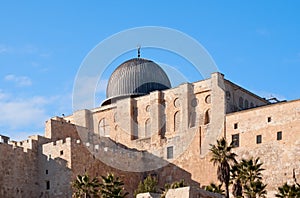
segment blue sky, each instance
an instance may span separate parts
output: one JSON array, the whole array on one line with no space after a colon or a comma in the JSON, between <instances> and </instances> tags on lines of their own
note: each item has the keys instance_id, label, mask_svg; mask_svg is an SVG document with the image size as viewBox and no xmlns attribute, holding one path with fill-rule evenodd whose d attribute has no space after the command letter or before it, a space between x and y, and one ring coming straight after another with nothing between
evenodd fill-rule
<instances>
[{"instance_id":1,"label":"blue sky","mask_svg":"<svg viewBox=\"0 0 300 198\"><path fill-rule=\"evenodd\" d=\"M161 26L176 29L189 35L202 44L213 58L221 72L225 74L226 78L246 88L263 97L277 96L281 99L290 100L300 98L299 84L300 60L300 17L299 12L300 2L291 0L283 1L272 0L264 1L147 1L55 1L2 1L0 9L0 133L18 140L23 139L32 134L43 134L44 122L51 117L63 114L67 115L72 113L72 93L74 78L84 58L99 42L112 35L126 29L143 26ZM164 58L159 51L142 50L142 56L160 62L172 65L180 71L186 63L166 53ZM121 56L112 64L112 68L129 58L136 56L136 51ZM191 73L185 73L191 81L197 78ZM103 93L105 87L100 87L98 92Z\"/></svg>"}]
</instances>

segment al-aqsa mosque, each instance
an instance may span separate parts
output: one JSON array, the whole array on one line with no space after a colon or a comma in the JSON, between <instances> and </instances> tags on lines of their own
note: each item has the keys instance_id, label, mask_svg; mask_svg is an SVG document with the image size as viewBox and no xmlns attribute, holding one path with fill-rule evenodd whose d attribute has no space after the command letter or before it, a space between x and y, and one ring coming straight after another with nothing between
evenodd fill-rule
<instances>
[{"instance_id":1,"label":"al-aqsa mosque","mask_svg":"<svg viewBox=\"0 0 300 198\"><path fill-rule=\"evenodd\" d=\"M210 160L209 147L221 137L234 144L234 151L240 158L255 157L260 157L264 170L264 181L267 185L268 197L274 197L278 186L285 182L293 181L293 175L300 180L300 100L284 101L272 103L268 100L257 95L226 79L223 74L217 72L211 74L210 78L191 83L184 83L176 87L172 87L167 74L158 64L153 61L138 57L126 61L116 68L109 79L106 91L106 98L97 108L79 110L68 116L50 118L45 124L45 132L43 136L33 135L23 141L14 141L4 136L0 136L0 198L19 197L72 197L72 191L70 183L79 174L87 173L92 177L104 175L108 172L112 172L123 180L125 184L125 189L130 193L131 198L139 182L149 175L157 178L159 186L184 179L187 185L199 188L213 182L217 182L216 168Z\"/></svg>"}]
</instances>

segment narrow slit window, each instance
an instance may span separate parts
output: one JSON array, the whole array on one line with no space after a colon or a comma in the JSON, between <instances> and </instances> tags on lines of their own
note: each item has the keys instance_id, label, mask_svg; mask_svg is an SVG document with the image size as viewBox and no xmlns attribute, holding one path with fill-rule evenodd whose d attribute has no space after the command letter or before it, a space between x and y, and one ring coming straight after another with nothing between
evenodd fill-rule
<instances>
[{"instance_id":1,"label":"narrow slit window","mask_svg":"<svg viewBox=\"0 0 300 198\"><path fill-rule=\"evenodd\" d=\"M278 131L280 132L277 132L277 140L282 140L282 131Z\"/></svg>"},{"instance_id":2,"label":"narrow slit window","mask_svg":"<svg viewBox=\"0 0 300 198\"><path fill-rule=\"evenodd\" d=\"M49 190L50 188L50 181L46 181L46 190Z\"/></svg>"},{"instance_id":3,"label":"narrow slit window","mask_svg":"<svg viewBox=\"0 0 300 198\"><path fill-rule=\"evenodd\" d=\"M234 123L234 129L238 129L238 123Z\"/></svg>"},{"instance_id":4,"label":"narrow slit window","mask_svg":"<svg viewBox=\"0 0 300 198\"><path fill-rule=\"evenodd\" d=\"M257 135L256 138L256 143L258 144L262 143L262 135Z\"/></svg>"},{"instance_id":5,"label":"narrow slit window","mask_svg":"<svg viewBox=\"0 0 300 198\"><path fill-rule=\"evenodd\" d=\"M178 110L174 115L174 131L178 131L180 127L180 114Z\"/></svg>"},{"instance_id":6,"label":"narrow slit window","mask_svg":"<svg viewBox=\"0 0 300 198\"><path fill-rule=\"evenodd\" d=\"M172 159L173 157L173 146L169 146L171 147L167 147L167 159Z\"/></svg>"},{"instance_id":7,"label":"narrow slit window","mask_svg":"<svg viewBox=\"0 0 300 198\"><path fill-rule=\"evenodd\" d=\"M235 134L233 135L232 136L232 143L231 143L233 147L239 147L239 134Z\"/></svg>"}]
</instances>

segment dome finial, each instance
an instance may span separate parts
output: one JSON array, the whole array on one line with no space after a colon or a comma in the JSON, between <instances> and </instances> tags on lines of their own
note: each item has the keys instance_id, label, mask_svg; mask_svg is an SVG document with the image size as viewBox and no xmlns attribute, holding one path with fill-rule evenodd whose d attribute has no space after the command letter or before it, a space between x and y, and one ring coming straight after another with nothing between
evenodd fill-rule
<instances>
[{"instance_id":1,"label":"dome finial","mask_svg":"<svg viewBox=\"0 0 300 198\"><path fill-rule=\"evenodd\" d=\"M138 58L140 58L140 52L141 46L139 45L137 46L138 52Z\"/></svg>"}]
</instances>

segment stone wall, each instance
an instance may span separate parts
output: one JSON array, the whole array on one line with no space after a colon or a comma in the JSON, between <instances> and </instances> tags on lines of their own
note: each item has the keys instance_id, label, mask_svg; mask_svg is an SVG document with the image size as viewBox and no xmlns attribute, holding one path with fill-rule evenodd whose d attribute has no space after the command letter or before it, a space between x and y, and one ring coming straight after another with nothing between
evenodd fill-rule
<instances>
[{"instance_id":1,"label":"stone wall","mask_svg":"<svg viewBox=\"0 0 300 198\"><path fill-rule=\"evenodd\" d=\"M15 197L13 198L33 197L37 195L38 189L40 185L38 178L37 153L37 149L28 146L33 144L35 144L31 142L34 140L28 140L28 145L25 149L19 146L4 143L0 143L0 198L8 198Z\"/></svg>"},{"instance_id":2,"label":"stone wall","mask_svg":"<svg viewBox=\"0 0 300 198\"><path fill-rule=\"evenodd\" d=\"M46 121L45 128L45 137L50 139L53 141L64 139L67 137L79 138L78 137L78 130L77 126L83 127L85 126L78 125L76 126L75 124L71 123L70 119L65 119L61 117L55 117Z\"/></svg>"},{"instance_id":3,"label":"stone wall","mask_svg":"<svg viewBox=\"0 0 300 198\"><path fill-rule=\"evenodd\" d=\"M39 175L41 186L39 190L40 197L71 197L71 188L70 184L71 178L71 162L72 164L71 157L72 152L71 149L71 140L70 136L68 138L48 143L42 145L42 154L39 155Z\"/></svg>"},{"instance_id":4,"label":"stone wall","mask_svg":"<svg viewBox=\"0 0 300 198\"><path fill-rule=\"evenodd\" d=\"M78 174L88 173L92 177L99 177L111 172L120 177L125 183L125 188L132 195L139 182L149 175L157 177L160 188L166 183L183 180L193 188L207 185L211 182L216 182L216 169L210 161L209 144L214 144L217 138L223 135L231 142L233 135L239 139L238 147L234 150L240 158L259 157L264 164L264 178L268 186L269 197L273 196L276 189L286 181L292 182L293 171L300 181L300 140L300 100L270 105L266 105L267 101L224 79L223 74L215 73L212 78L194 83L186 83L172 89L152 92L148 95L140 97L122 99L113 104L89 110L76 111L73 115L65 117L54 117L46 122L45 137L33 136L27 140L18 142L0 143L0 197L71 197L72 191L69 183L74 180ZM150 120L151 135L146 133L146 122ZM101 122L105 118L104 126L109 130L104 132L100 130ZM253 108L245 111L247 98L248 106L253 102ZM239 97L243 97L243 107L239 108ZM257 137L260 136L261 143L257 144ZM234 113L226 114L234 111L239 111ZM227 93L231 93L229 99ZM258 108L254 106L263 106ZM281 139L277 140L280 135Z\"/></svg>"},{"instance_id":5,"label":"stone wall","mask_svg":"<svg viewBox=\"0 0 300 198\"><path fill-rule=\"evenodd\" d=\"M101 161L102 156L102 152L106 152L103 147L102 150L97 150L97 148L102 149L94 145L86 143L88 142L83 142L79 140L73 140L71 144L71 149L72 153L71 158L71 176L70 181L74 181L77 175L82 175L86 172L91 178L97 177L101 180L101 176L105 176L109 173L113 173L115 176L120 178L125 184L125 188L130 194L131 197L134 191L137 187L139 182L143 178L141 173L130 172L119 170L109 166L105 163ZM115 157L114 160L125 161L121 158L127 158L127 156L113 152L110 155L108 150L106 158L110 156ZM128 165L125 162L123 165L124 166Z\"/></svg>"},{"instance_id":6,"label":"stone wall","mask_svg":"<svg viewBox=\"0 0 300 198\"><path fill-rule=\"evenodd\" d=\"M295 100L297 101L284 102L244 111L230 114L226 116L226 138L231 142L234 134L239 136L239 145L234 150L239 156L241 158L260 157L260 161L263 162L263 168L266 169L263 173L265 183L267 183L268 197L274 196L278 186L280 186L287 182L291 184L293 183L293 170L295 171L295 175L299 182L300 178L300 132L300 100Z\"/></svg>"}]
</instances>

